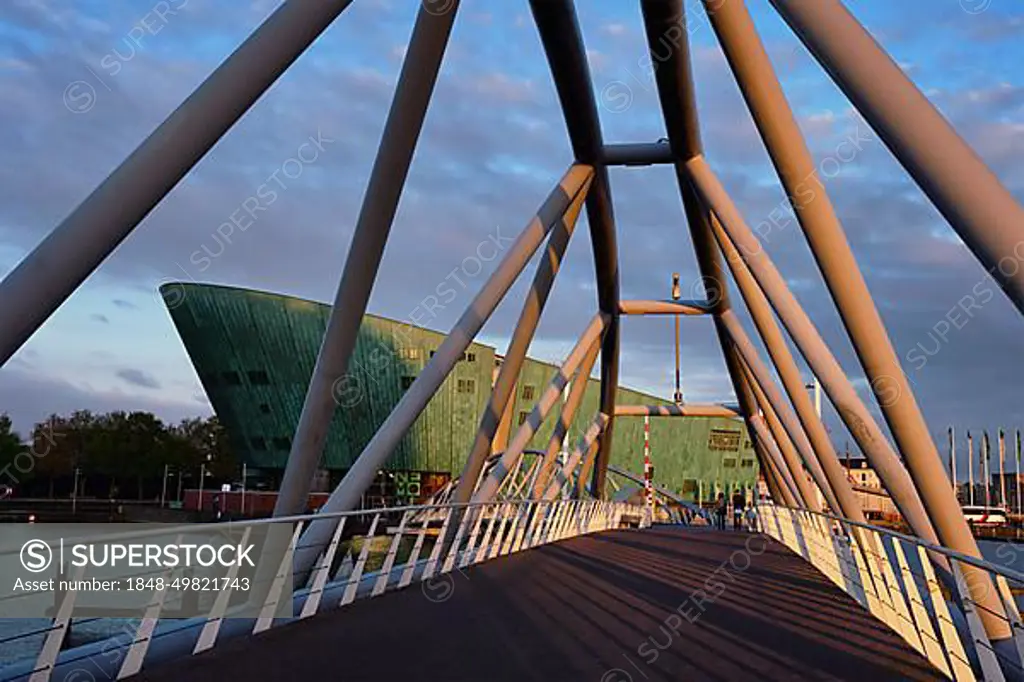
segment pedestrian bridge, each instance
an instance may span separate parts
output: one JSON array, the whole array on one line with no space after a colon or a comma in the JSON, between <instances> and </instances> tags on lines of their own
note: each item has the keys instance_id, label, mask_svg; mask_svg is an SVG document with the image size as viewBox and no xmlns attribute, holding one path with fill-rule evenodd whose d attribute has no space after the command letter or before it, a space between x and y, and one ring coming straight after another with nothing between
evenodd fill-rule
<instances>
[{"instance_id":1,"label":"pedestrian bridge","mask_svg":"<svg viewBox=\"0 0 1024 682\"><path fill-rule=\"evenodd\" d=\"M221 590L199 618L169 617L162 590L118 639L61 651L78 595L61 593L35 658L0 670L3 679L80 682L104 679L289 679L303 675L335 679L589 679L613 682L665 679L1021 679L1024 646L1013 586L1024 586L1024 575L983 562L922 414L777 75L743 0L639 0L643 30L667 137L606 145L584 40L572 0L531 0L529 4L561 106L572 150L568 168L504 255L314 518L303 516L352 355L460 3L456 0L422 0L288 457L273 519L232 526L248 534L270 525L286 531L262 557L257 592L243 600L257 612L241 616L231 589ZM0 364L5 363L335 19L351 0L287 0L0 284ZM771 0L771 5L815 57L1017 309L1024 311L1024 209L839 0ZM607 502L613 428L618 418L703 416L743 419L772 501L759 507L760 534L750 535L683 527L652 524L654 506ZM711 25L788 199L807 243L862 367L842 367L750 226L766 216L745 217L703 149L687 39L697 19ZM536 261L534 275L456 487L446 503L387 510L352 510L527 267ZM615 223L609 168L669 167L677 181L683 216L666 216L665 225L686 224L697 260L689 289L701 299L673 300L620 299L619 237L645 239ZM640 315L665 315L713 324L736 403L684 404L678 383L674 406L617 405L621 326ZM580 214L586 212L596 277L593 316L511 440L499 428ZM899 535L868 525L827 430L804 388L807 369L818 379L843 424L882 482L914 536ZM574 448L566 442L588 378L598 366L601 378L600 403ZM527 481L521 478L525 449L562 399L555 432ZM854 383L869 385L888 434ZM759 339L748 335L744 307Z\"/></svg>"},{"instance_id":2,"label":"pedestrian bridge","mask_svg":"<svg viewBox=\"0 0 1024 682\"><path fill-rule=\"evenodd\" d=\"M448 504L181 527L170 531L180 537L225 525L247 537L260 526L280 526L291 539L277 556L269 544L262 551L278 569L256 575L268 589L225 588L208 597L203 616L184 619L165 609L168 590L156 591L143 615L110 640L62 650L77 593L65 591L36 658L0 670L0 680L222 680L229 676L252 680L321 679L370 680L592 679L613 682L649 679L737 680L848 679L1020 680L1021 624L1010 585L1024 586L1024 575L894 532L812 512L761 503L754 529L714 530L698 514L624 503L569 499L461 505ZM1013 632L1008 649L990 641L964 577L966 568L987 573L1004 607L994 616ZM301 575L302 531L318 523L332 526L330 543L316 550L311 572ZM281 590L289 581L302 586L290 596ZM142 539L147 531L107 539Z\"/></svg>"},{"instance_id":3,"label":"pedestrian bridge","mask_svg":"<svg viewBox=\"0 0 1024 682\"><path fill-rule=\"evenodd\" d=\"M591 680L595 682L639 682L643 680L791 680L795 679L936 680L945 678L919 652L782 544L763 535L672 526L637 530L613 530L569 539L471 567L380 598L253 637L234 640L201 655L141 673L138 679L165 682L191 681L324 679L365 680Z\"/></svg>"}]
</instances>

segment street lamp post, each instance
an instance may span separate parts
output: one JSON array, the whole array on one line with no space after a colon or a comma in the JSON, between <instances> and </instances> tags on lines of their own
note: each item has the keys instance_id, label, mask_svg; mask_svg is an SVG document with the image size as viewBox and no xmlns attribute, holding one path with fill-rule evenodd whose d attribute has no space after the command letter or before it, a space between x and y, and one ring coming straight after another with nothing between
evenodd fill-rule
<instances>
[{"instance_id":1,"label":"street lamp post","mask_svg":"<svg viewBox=\"0 0 1024 682\"><path fill-rule=\"evenodd\" d=\"M169 474L169 464L165 464L164 471L160 501L161 508L164 508L166 499L167 485Z\"/></svg>"},{"instance_id":2,"label":"street lamp post","mask_svg":"<svg viewBox=\"0 0 1024 682\"><path fill-rule=\"evenodd\" d=\"M76 514L79 484L80 468L76 467L74 470L74 475L72 497L72 515Z\"/></svg>"},{"instance_id":3,"label":"street lamp post","mask_svg":"<svg viewBox=\"0 0 1024 682\"><path fill-rule=\"evenodd\" d=\"M680 355L680 315L674 315L675 333L675 388L674 401L677 405L681 405L683 401L681 390ZM679 273L672 273L672 286L671 293L672 299L677 301L681 298L680 283L680 277Z\"/></svg>"}]
</instances>

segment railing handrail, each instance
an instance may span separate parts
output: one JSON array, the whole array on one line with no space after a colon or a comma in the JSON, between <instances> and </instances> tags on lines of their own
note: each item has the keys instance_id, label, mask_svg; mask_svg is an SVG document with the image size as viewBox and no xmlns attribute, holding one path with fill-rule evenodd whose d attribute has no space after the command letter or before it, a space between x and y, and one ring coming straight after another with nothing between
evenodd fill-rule
<instances>
[{"instance_id":1,"label":"railing handrail","mask_svg":"<svg viewBox=\"0 0 1024 682\"><path fill-rule=\"evenodd\" d=\"M1002 576L1024 585L1024 573L977 558L949 548L924 541L919 538L882 527L856 521L824 512L787 507L785 505L762 503L760 505L771 506L800 513L806 513L821 516L839 522L885 534L922 547L927 550L936 552L964 563Z\"/></svg>"},{"instance_id":2,"label":"railing handrail","mask_svg":"<svg viewBox=\"0 0 1024 682\"><path fill-rule=\"evenodd\" d=\"M315 513L244 520L172 525L168 524L166 528L132 531L107 535L98 535L75 538L76 542L85 543L99 541L110 541L162 536L171 533L194 533L206 530L226 530L265 525L361 516L382 513L401 513L461 507L466 508L508 504L521 505L535 503L551 504L560 500L507 500L501 501L454 503L450 502L431 505L410 505L398 507L387 507L324 513ZM21 547L15 548L0 548L0 556L20 553Z\"/></svg>"}]
</instances>

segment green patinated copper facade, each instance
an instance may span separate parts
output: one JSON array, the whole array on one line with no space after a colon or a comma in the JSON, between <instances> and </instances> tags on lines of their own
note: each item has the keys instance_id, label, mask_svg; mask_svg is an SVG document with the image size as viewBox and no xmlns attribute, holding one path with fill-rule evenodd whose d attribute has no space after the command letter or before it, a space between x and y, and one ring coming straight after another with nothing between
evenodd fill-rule
<instances>
[{"instance_id":1,"label":"green patinated copper facade","mask_svg":"<svg viewBox=\"0 0 1024 682\"><path fill-rule=\"evenodd\" d=\"M169 283L160 290L214 410L226 428L241 459L251 467L266 470L283 469L330 311L328 305L285 296L225 286ZM348 468L445 337L440 333L371 315L364 316L348 378L336 386L338 405L321 466L337 474ZM388 470L460 473L491 389L497 359L494 348L473 343L388 462ZM651 449L657 483L687 494L695 492L700 480L707 495L716 486L753 485L757 475L756 462L744 430L738 421L715 418L651 418ZM643 418L625 417L616 420L611 463L638 473L643 469ZM558 369L553 365L528 359L518 379L512 423L513 433ZM571 434L574 444L599 408L599 382L591 378ZM617 400L622 404L667 404L663 399L619 387ZM556 420L552 415L534 438L530 447L544 450Z\"/></svg>"}]
</instances>

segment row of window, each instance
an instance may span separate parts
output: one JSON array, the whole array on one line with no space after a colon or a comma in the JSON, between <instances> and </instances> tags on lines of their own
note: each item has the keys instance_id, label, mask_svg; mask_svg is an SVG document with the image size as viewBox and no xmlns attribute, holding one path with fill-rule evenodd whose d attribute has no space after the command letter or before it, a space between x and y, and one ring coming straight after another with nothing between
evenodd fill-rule
<instances>
[{"instance_id":1,"label":"row of window","mask_svg":"<svg viewBox=\"0 0 1024 682\"><path fill-rule=\"evenodd\" d=\"M287 437L275 437L272 440L273 449L280 451L289 451L291 448L291 440ZM261 437L254 437L250 439L250 445L253 450L260 451L268 451L268 444L266 439Z\"/></svg>"},{"instance_id":2,"label":"row of window","mask_svg":"<svg viewBox=\"0 0 1024 682\"><path fill-rule=\"evenodd\" d=\"M250 385L270 385L270 379L267 372L261 370L247 371L246 376ZM219 381L229 386L242 386L242 377L240 373L236 371L225 371L220 374ZM204 383L211 385L216 385L219 377L215 374L210 374L205 377Z\"/></svg>"},{"instance_id":3,"label":"row of window","mask_svg":"<svg viewBox=\"0 0 1024 682\"><path fill-rule=\"evenodd\" d=\"M737 464L737 460L734 458L725 458L722 460L723 464L723 468L736 468ZM745 459L740 460L740 466L743 468L753 468L755 461L754 459L743 458Z\"/></svg>"},{"instance_id":4,"label":"row of window","mask_svg":"<svg viewBox=\"0 0 1024 682\"><path fill-rule=\"evenodd\" d=\"M464 352L462 355L462 361L471 362L476 362L476 354L472 352ZM429 354L431 358L435 356L436 350L430 350ZM416 355L418 358L418 353Z\"/></svg>"},{"instance_id":5,"label":"row of window","mask_svg":"<svg viewBox=\"0 0 1024 682\"><path fill-rule=\"evenodd\" d=\"M209 385L215 385L221 382L228 386L242 386L242 375L239 371L228 370L220 373L219 377L215 374L206 375L204 382ZM267 385L271 384L268 372L261 370L252 370L245 373L249 385ZM399 357L410 359L419 358L419 348L404 348L399 351ZM466 352L463 356L463 361L476 362L476 353ZM407 377L402 377L402 389L407 389L413 378ZM431 350L430 355L432 358L436 351ZM526 387L530 388L532 397L532 387ZM470 390L466 392L474 392Z\"/></svg>"}]
</instances>

